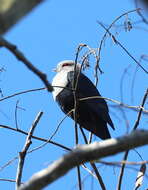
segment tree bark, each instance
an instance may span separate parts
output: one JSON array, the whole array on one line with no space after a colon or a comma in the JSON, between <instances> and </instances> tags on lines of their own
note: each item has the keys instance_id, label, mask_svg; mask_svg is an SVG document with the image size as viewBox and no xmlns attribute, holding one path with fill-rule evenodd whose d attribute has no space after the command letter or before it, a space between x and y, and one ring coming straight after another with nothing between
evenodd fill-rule
<instances>
[{"instance_id":1,"label":"tree bark","mask_svg":"<svg viewBox=\"0 0 148 190\"><path fill-rule=\"evenodd\" d=\"M30 12L30 11L40 3L46 1L44 0L0 0L0 35L2 35L4 34L14 25L24 16Z\"/></svg>"}]
</instances>

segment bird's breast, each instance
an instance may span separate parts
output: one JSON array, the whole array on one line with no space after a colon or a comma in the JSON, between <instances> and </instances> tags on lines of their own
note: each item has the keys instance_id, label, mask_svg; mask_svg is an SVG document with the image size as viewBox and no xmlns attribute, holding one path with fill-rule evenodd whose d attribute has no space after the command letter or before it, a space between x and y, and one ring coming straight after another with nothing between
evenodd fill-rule
<instances>
[{"instance_id":1,"label":"bird's breast","mask_svg":"<svg viewBox=\"0 0 148 190\"><path fill-rule=\"evenodd\" d=\"M67 88L63 89L56 97L56 100L60 106L62 110L66 113L67 113L73 109L74 107L74 99L72 90L69 89L71 88Z\"/></svg>"},{"instance_id":2,"label":"bird's breast","mask_svg":"<svg viewBox=\"0 0 148 190\"><path fill-rule=\"evenodd\" d=\"M58 73L57 73L55 77L53 79L52 83L53 89L54 89L52 93L53 95L54 100L56 100L57 95L64 89L64 86L65 88L68 82L67 79L67 72L60 72Z\"/></svg>"}]
</instances>

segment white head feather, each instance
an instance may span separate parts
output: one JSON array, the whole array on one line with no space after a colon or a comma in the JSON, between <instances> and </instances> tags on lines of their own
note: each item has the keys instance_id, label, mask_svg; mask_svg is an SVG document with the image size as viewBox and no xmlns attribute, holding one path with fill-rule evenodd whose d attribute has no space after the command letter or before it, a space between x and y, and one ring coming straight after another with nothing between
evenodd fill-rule
<instances>
[{"instance_id":1,"label":"white head feather","mask_svg":"<svg viewBox=\"0 0 148 190\"><path fill-rule=\"evenodd\" d=\"M75 62L71 60L65 60L60 62L59 62L56 69L53 70L58 73L56 75L53 79L52 83L53 89L54 87L54 89L52 93L53 93L53 97L55 101L56 97L63 89L62 87L66 87L67 83L68 83L67 78L67 73L71 71L74 71L75 67ZM76 69L77 71L80 70L81 66L82 65L77 63ZM53 86L58 86L56 87Z\"/></svg>"}]
</instances>

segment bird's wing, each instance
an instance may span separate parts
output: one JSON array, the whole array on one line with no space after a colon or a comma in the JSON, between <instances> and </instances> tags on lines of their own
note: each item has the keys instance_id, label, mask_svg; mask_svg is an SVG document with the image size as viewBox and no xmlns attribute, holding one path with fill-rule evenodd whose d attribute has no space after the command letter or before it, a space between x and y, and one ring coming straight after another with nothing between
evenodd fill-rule
<instances>
[{"instance_id":1,"label":"bird's wing","mask_svg":"<svg viewBox=\"0 0 148 190\"><path fill-rule=\"evenodd\" d=\"M79 73L77 84L77 91L76 89L77 96L79 99L84 98L96 96L101 96L99 92L95 86L83 73ZM114 130L114 126L108 112L108 107L106 101L102 98L91 98L93 99L81 100L88 104L89 108L97 113L99 117L100 117L105 121L110 124L110 125ZM68 73L67 76L68 81L73 85L74 77L74 72L72 71ZM77 77L74 78L76 78L75 81L77 80Z\"/></svg>"}]
</instances>

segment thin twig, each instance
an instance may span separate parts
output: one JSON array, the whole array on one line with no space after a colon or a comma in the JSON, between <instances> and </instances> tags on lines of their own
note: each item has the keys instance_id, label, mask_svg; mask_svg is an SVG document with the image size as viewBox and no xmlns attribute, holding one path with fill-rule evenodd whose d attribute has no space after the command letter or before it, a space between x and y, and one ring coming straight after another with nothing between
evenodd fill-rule
<instances>
[{"instance_id":1,"label":"thin twig","mask_svg":"<svg viewBox=\"0 0 148 190\"><path fill-rule=\"evenodd\" d=\"M138 114L137 119L134 126L132 131L135 131L137 128L139 124L141 118L142 112L142 107L144 107L144 105L148 96L148 88L145 93L141 104L141 108ZM124 173L125 165L125 163L123 163L120 171L119 176L117 187L117 190L121 190L122 181ZM123 159L125 161L127 161L128 156L129 152L129 150L125 152Z\"/></svg>"},{"instance_id":2,"label":"thin twig","mask_svg":"<svg viewBox=\"0 0 148 190\"><path fill-rule=\"evenodd\" d=\"M136 65L135 71L134 71L132 80L131 89L131 101L133 104L134 100L134 90L135 84L136 76L138 69L138 65ZM139 60L139 62L140 62L140 61Z\"/></svg>"},{"instance_id":3,"label":"thin twig","mask_svg":"<svg viewBox=\"0 0 148 190\"><path fill-rule=\"evenodd\" d=\"M21 92L15 93L11 95L1 98L0 101L1 101L8 100L6 99L12 98L19 95L32 92L43 90L47 89L43 87L44 88L39 88L27 90ZM103 97L103 98L104 99L105 99L114 103L118 104L119 106L123 106L123 107L131 109L135 111L139 111L141 108L138 106L132 106L128 105L116 100L109 98ZM148 114L148 110L145 110L144 107L142 112L146 114ZM98 98L95 96L96 97L86 97L86 99L89 98L87 99L92 98ZM64 88L66 87L58 86L52 86L55 87ZM71 90L72 89L66 88L67 89ZM84 99L85 101L85 98L81 99L83 100ZM97 97L100 98L102 98L102 97Z\"/></svg>"},{"instance_id":4,"label":"thin twig","mask_svg":"<svg viewBox=\"0 0 148 190\"><path fill-rule=\"evenodd\" d=\"M18 156L14 157L14 158L10 160L2 166L0 167L0 171L1 171L12 163L20 157ZM91 172L84 164L82 164L82 168L83 168L88 172L94 177L97 179L96 175ZM64 149L67 151L72 151L72 149L65 147L62 145L60 146L61 145L54 142L55 145L59 146ZM39 147L34 148L29 151L27 151L27 154L29 154L33 152L34 151L38 150L38 149L43 147L43 145L42 145ZM37 138L38 140L45 141L48 143L51 143L49 139L48 140L39 138L39 140L37 136ZM58 124L60 125L63 120ZM53 136L54 135L50 136L53 137ZM31 137L34 138L34 136ZM15 130L16 132L16 129ZM26 134L27 136L27 133ZM45 143L44 144L45 146Z\"/></svg>"},{"instance_id":5,"label":"thin twig","mask_svg":"<svg viewBox=\"0 0 148 190\"><path fill-rule=\"evenodd\" d=\"M8 161L6 162L8 163L6 163L1 166L0 167L0 172L5 168L15 161L16 160L18 159L18 156L17 156L12 159Z\"/></svg>"},{"instance_id":6,"label":"thin twig","mask_svg":"<svg viewBox=\"0 0 148 190\"><path fill-rule=\"evenodd\" d=\"M126 48L121 44L109 30L104 26L101 22L97 21L99 25L103 28L105 29L103 30L106 30L115 43L121 47L128 55L143 71L147 74L148 74L148 71L138 62Z\"/></svg>"},{"instance_id":7,"label":"thin twig","mask_svg":"<svg viewBox=\"0 0 148 190\"><path fill-rule=\"evenodd\" d=\"M56 128L56 129L53 133L49 139L50 142L51 140L54 136L55 136L59 129L59 128L63 122L74 110L75 109L73 109L69 111L62 119L59 123L57 127Z\"/></svg>"},{"instance_id":8,"label":"thin twig","mask_svg":"<svg viewBox=\"0 0 148 190\"><path fill-rule=\"evenodd\" d=\"M75 129L75 144L78 145L78 133L77 118L77 103L78 105L77 99L77 95L76 93L78 81L79 74L77 77L77 65L79 53L84 46L80 45L79 45L77 49L75 61L74 74L73 82L72 87L74 89L75 89L73 93L74 101L74 113ZM81 175L80 170L80 166L77 166L77 172L78 180L79 190L82 190Z\"/></svg>"},{"instance_id":9,"label":"thin twig","mask_svg":"<svg viewBox=\"0 0 148 190\"><path fill-rule=\"evenodd\" d=\"M139 111L138 112L142 109L142 112L146 114L148 114L148 110L145 110L144 107L138 106L132 106L125 104L121 102L120 101L105 97L99 96L93 96L89 97L81 98L78 100L83 101L91 99L97 99L101 98L106 100L109 101L113 102L114 103L119 105L120 106L124 106L122 107L128 108L135 111Z\"/></svg>"},{"instance_id":10,"label":"thin twig","mask_svg":"<svg viewBox=\"0 0 148 190\"><path fill-rule=\"evenodd\" d=\"M71 149L63 145L53 141L49 141L49 139L47 139L35 136L32 136L32 138L33 138L40 141L47 142L47 140L49 144L50 143L63 149L67 151L71 151ZM10 130L12 130L19 133L26 135L28 135L28 133L27 132L20 129L16 130L18 129L10 127L9 126L3 125L0 124L0 128L4 128Z\"/></svg>"},{"instance_id":11,"label":"thin twig","mask_svg":"<svg viewBox=\"0 0 148 190\"><path fill-rule=\"evenodd\" d=\"M137 10L138 15L141 17L142 21L146 24L148 24L148 20L145 18L141 12L141 8L140 10ZM135 5L137 9L138 6L138 0L135 0Z\"/></svg>"},{"instance_id":12,"label":"thin twig","mask_svg":"<svg viewBox=\"0 0 148 190\"><path fill-rule=\"evenodd\" d=\"M17 100L15 108L15 121L16 129L18 130L19 129L18 125L17 116L17 112L18 108L19 100Z\"/></svg>"},{"instance_id":13,"label":"thin twig","mask_svg":"<svg viewBox=\"0 0 148 190\"><path fill-rule=\"evenodd\" d=\"M8 96L6 96L0 99L0 101L4 101L5 100L19 95L28 93L42 90L46 90L46 88L44 87L42 88L38 88L27 90L20 92L18 92ZM67 88L69 87L56 86L51 86L54 87L61 88L69 90L74 90L72 89Z\"/></svg>"},{"instance_id":14,"label":"thin twig","mask_svg":"<svg viewBox=\"0 0 148 190\"><path fill-rule=\"evenodd\" d=\"M97 68L99 67L99 63L101 58L101 54L102 46L108 33L108 32L114 25L119 19L126 15L137 11L141 9L140 8L136 8L136 9L129 11L126 12L119 16L110 24L102 38L98 49L98 54L97 58L98 56L98 61L97 61L95 69L96 73L97 76Z\"/></svg>"},{"instance_id":15,"label":"thin twig","mask_svg":"<svg viewBox=\"0 0 148 190\"><path fill-rule=\"evenodd\" d=\"M106 188L102 178L95 164L96 163L90 162L91 167L93 168L99 183L102 189L102 190L106 190ZM84 139L85 143L88 144L88 142L84 132L81 126L80 125L80 129Z\"/></svg>"},{"instance_id":16,"label":"thin twig","mask_svg":"<svg viewBox=\"0 0 148 190\"><path fill-rule=\"evenodd\" d=\"M0 87L0 96L3 97L4 96L3 93L2 89Z\"/></svg>"},{"instance_id":17,"label":"thin twig","mask_svg":"<svg viewBox=\"0 0 148 190\"><path fill-rule=\"evenodd\" d=\"M138 65L137 65L134 72L131 86L131 102L134 102L134 89L135 85L136 75L138 71ZM144 54L142 54L139 59L139 63L141 63L143 61L148 61L147 57L148 59L148 55Z\"/></svg>"},{"instance_id":18,"label":"thin twig","mask_svg":"<svg viewBox=\"0 0 148 190\"><path fill-rule=\"evenodd\" d=\"M76 70L79 54L81 50L85 47L87 47L89 50L89 52L93 53L97 60L97 56L95 52L96 51L91 51L91 49L88 45L84 44L80 44L77 49L75 61L74 74L74 78L72 86L73 90L74 88L73 94L74 92L74 113L75 129L75 136L76 146L78 143L78 134L77 119L77 112L78 100L76 92L77 92L77 88L78 84L79 76L81 72L83 66L85 62L85 60L87 56L87 55L84 56L82 61L80 70L78 71ZM80 169L78 168L79 166L77 168L78 173L79 189L81 189L82 188L80 182L81 184L80 175ZM80 125L81 132L83 132L83 131ZM87 141L86 138L86 137L84 134L85 138L85 142Z\"/></svg>"},{"instance_id":19,"label":"thin twig","mask_svg":"<svg viewBox=\"0 0 148 190\"><path fill-rule=\"evenodd\" d=\"M0 181L11 182L16 183L16 180L10 179L0 178ZM22 182L21 184L23 184Z\"/></svg>"},{"instance_id":20,"label":"thin twig","mask_svg":"<svg viewBox=\"0 0 148 190\"><path fill-rule=\"evenodd\" d=\"M142 109L140 109L136 122L134 126L133 130L136 130L139 124L142 113ZM148 96L148 89L147 89L142 101L141 107L144 107L144 105Z\"/></svg>"},{"instance_id":21,"label":"thin twig","mask_svg":"<svg viewBox=\"0 0 148 190\"><path fill-rule=\"evenodd\" d=\"M81 181L81 175L80 166L77 166L77 169L78 181L79 190L82 190L82 181L81 183L82 179Z\"/></svg>"},{"instance_id":22,"label":"thin twig","mask_svg":"<svg viewBox=\"0 0 148 190\"><path fill-rule=\"evenodd\" d=\"M76 94L78 83L79 75L81 71L81 68L80 71L77 71L77 66L79 54L81 50L85 47L86 47L86 44L80 44L77 49L76 54L75 61L74 72L74 76L72 85L72 89L74 89L73 93L74 99L74 113L75 129L75 142L77 146L78 142L78 136L77 121L77 103L78 105L77 98L77 94ZM82 64L81 67L82 69Z\"/></svg>"},{"instance_id":23,"label":"thin twig","mask_svg":"<svg viewBox=\"0 0 148 190\"><path fill-rule=\"evenodd\" d=\"M148 160L137 162L131 161L127 161L123 160L119 162L118 161L110 162L100 160L98 161L97 162L97 163L101 163L102 164L116 166L117 165L121 166L123 163L127 165L139 166L140 165L144 164L148 164Z\"/></svg>"},{"instance_id":24,"label":"thin twig","mask_svg":"<svg viewBox=\"0 0 148 190\"><path fill-rule=\"evenodd\" d=\"M123 88L124 80L126 76L128 73L128 71L131 66L131 64L127 66L124 70L121 76L120 83L120 95L121 99L120 97L122 103L124 101L123 92ZM126 130L128 134L128 132L130 127L129 124L125 110L121 107L120 106L120 110L122 114L123 118L123 119L125 122Z\"/></svg>"},{"instance_id":25,"label":"thin twig","mask_svg":"<svg viewBox=\"0 0 148 190\"><path fill-rule=\"evenodd\" d=\"M50 143L60 147L67 151L71 151L71 149L55 142L51 141L51 140L55 135L58 130L58 129L61 124L65 119L73 110L71 110L59 123L56 129L49 139L45 139L38 137L33 136L31 137L41 141L42 141L46 142L44 143L38 147L34 148L26 153L32 153L32 152L37 150L41 148L47 144L48 143ZM17 128L17 129L9 127L10 126L0 125L0 127L12 130L18 132L19 132L28 136L28 133L24 131L21 131L23 130ZM14 161L19 158L18 157L17 155L16 157L15 157L2 166L0 167L0 171L2 170L9 165Z\"/></svg>"},{"instance_id":26,"label":"thin twig","mask_svg":"<svg viewBox=\"0 0 148 190\"><path fill-rule=\"evenodd\" d=\"M39 112L36 117L30 129L27 137L26 140L25 144L22 150L19 154L19 161L17 170L16 181L16 189L18 189L21 183L21 181L23 170L25 159L27 152L32 142L31 139L34 132L35 128L40 120L43 114L43 112Z\"/></svg>"},{"instance_id":27,"label":"thin twig","mask_svg":"<svg viewBox=\"0 0 148 190\"><path fill-rule=\"evenodd\" d=\"M23 94L27 93L32 92L43 90L47 89L45 88L37 88L35 89L27 90L20 92L18 92L8 96L6 96L0 99L0 101L3 101L10 98Z\"/></svg>"},{"instance_id":28,"label":"thin twig","mask_svg":"<svg viewBox=\"0 0 148 190\"><path fill-rule=\"evenodd\" d=\"M55 130L48 140L44 143L39 146L34 148L27 153L29 153L33 152L42 148L46 146L56 134L58 132L59 128L63 122L69 115L69 113L70 115L72 111L73 113L73 109L69 111L62 119L59 123Z\"/></svg>"},{"instance_id":29,"label":"thin twig","mask_svg":"<svg viewBox=\"0 0 148 190\"><path fill-rule=\"evenodd\" d=\"M46 74L42 72L33 65L23 54L15 45L11 43L4 39L5 38L0 37L0 45L1 47L5 47L7 49L14 55L15 55L16 58L24 63L29 70L30 70L39 77L46 87L49 92L52 92L53 90L53 88L49 82L48 82Z\"/></svg>"},{"instance_id":30,"label":"thin twig","mask_svg":"<svg viewBox=\"0 0 148 190\"><path fill-rule=\"evenodd\" d=\"M78 142L78 134L77 119L77 109L78 103L77 92L76 94L77 90L78 82L80 73L82 69L83 65L85 61L85 56L83 59L80 70L78 72L77 69L77 64L80 51L85 47L87 47L89 50L90 51L89 45L88 47L86 44L80 44L77 49L76 54L75 61L74 74L74 78L72 86L72 89L74 89L73 93L74 99L74 113L75 129L75 142L77 146ZM78 177L79 189L82 189L81 178L80 173L80 169L78 165L77 167ZM93 53L94 55L94 52Z\"/></svg>"}]
</instances>

